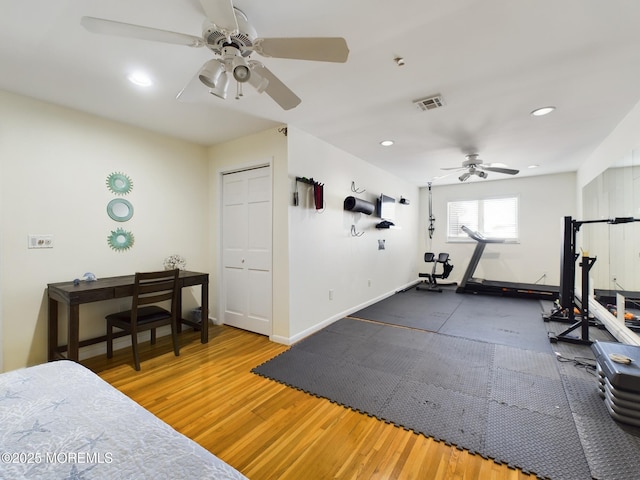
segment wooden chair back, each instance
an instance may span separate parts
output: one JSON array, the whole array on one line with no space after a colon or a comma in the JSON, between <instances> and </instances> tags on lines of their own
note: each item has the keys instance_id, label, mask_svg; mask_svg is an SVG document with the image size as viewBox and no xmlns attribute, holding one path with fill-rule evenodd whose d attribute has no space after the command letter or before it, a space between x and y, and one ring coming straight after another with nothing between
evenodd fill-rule
<instances>
[{"instance_id":1,"label":"wooden chair back","mask_svg":"<svg viewBox=\"0 0 640 480\"><path fill-rule=\"evenodd\" d=\"M173 315L176 315L177 302L179 269L169 270L149 272L136 272L132 301L132 316L135 318L138 307L141 306L159 303L169 301L171 306L170 310Z\"/></svg>"}]
</instances>

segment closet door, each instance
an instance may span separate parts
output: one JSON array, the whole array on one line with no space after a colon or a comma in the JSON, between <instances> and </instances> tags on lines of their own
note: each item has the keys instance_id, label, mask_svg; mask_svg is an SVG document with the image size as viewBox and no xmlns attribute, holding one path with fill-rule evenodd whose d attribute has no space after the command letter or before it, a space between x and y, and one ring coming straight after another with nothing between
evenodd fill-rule
<instances>
[{"instance_id":1,"label":"closet door","mask_svg":"<svg viewBox=\"0 0 640 480\"><path fill-rule=\"evenodd\" d=\"M262 167L223 175L222 250L223 280L222 278L223 323L264 335L270 335L272 331L272 208L271 171L270 167Z\"/></svg>"}]
</instances>

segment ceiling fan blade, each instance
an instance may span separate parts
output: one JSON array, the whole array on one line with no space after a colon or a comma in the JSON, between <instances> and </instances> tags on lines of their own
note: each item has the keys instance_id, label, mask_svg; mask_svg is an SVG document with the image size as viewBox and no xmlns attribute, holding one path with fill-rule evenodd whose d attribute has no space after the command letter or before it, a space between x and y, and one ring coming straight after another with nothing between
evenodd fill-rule
<instances>
[{"instance_id":1,"label":"ceiling fan blade","mask_svg":"<svg viewBox=\"0 0 640 480\"><path fill-rule=\"evenodd\" d=\"M519 170L506 168L498 167L485 166L481 166L482 169L486 171L494 172L512 175L515 175L519 173Z\"/></svg>"},{"instance_id":2,"label":"ceiling fan blade","mask_svg":"<svg viewBox=\"0 0 640 480\"><path fill-rule=\"evenodd\" d=\"M460 171L466 169L466 167L447 167L445 168L439 168L442 170L456 170Z\"/></svg>"},{"instance_id":3,"label":"ceiling fan blade","mask_svg":"<svg viewBox=\"0 0 640 480\"><path fill-rule=\"evenodd\" d=\"M85 16L81 18L81 25L90 32L94 33L153 41L195 47L202 47L204 44L203 38L186 34L136 25L104 19Z\"/></svg>"},{"instance_id":4,"label":"ceiling fan blade","mask_svg":"<svg viewBox=\"0 0 640 480\"><path fill-rule=\"evenodd\" d=\"M268 81L268 83L264 91L277 103L285 110L289 110L295 107L301 103L301 99L283 83L269 70L265 67L257 62L252 65L253 70L260 76Z\"/></svg>"},{"instance_id":5,"label":"ceiling fan blade","mask_svg":"<svg viewBox=\"0 0 640 480\"><path fill-rule=\"evenodd\" d=\"M206 94L202 92L204 92L206 88L204 84L200 80L198 71L191 79L183 89L177 94L176 99L182 102L190 103L194 103L201 102L206 99Z\"/></svg>"},{"instance_id":6,"label":"ceiling fan blade","mask_svg":"<svg viewBox=\"0 0 640 480\"><path fill-rule=\"evenodd\" d=\"M453 173L448 173L443 175L435 176L430 180L435 181L440 180L455 174L455 172L451 172Z\"/></svg>"},{"instance_id":7,"label":"ceiling fan blade","mask_svg":"<svg viewBox=\"0 0 640 480\"><path fill-rule=\"evenodd\" d=\"M258 73L255 68L252 67L251 75L248 81L256 90L259 94L265 91L269 84L269 80Z\"/></svg>"},{"instance_id":8,"label":"ceiling fan blade","mask_svg":"<svg viewBox=\"0 0 640 480\"><path fill-rule=\"evenodd\" d=\"M238 32L238 25L233 5L231 0L200 0L200 3L204 11L207 18L223 31L223 33L230 35Z\"/></svg>"},{"instance_id":9,"label":"ceiling fan blade","mask_svg":"<svg viewBox=\"0 0 640 480\"><path fill-rule=\"evenodd\" d=\"M254 50L261 55L267 57L306 60L342 63L347 61L349 50L345 39L340 37L295 37L290 38L258 38L254 43Z\"/></svg>"}]
</instances>

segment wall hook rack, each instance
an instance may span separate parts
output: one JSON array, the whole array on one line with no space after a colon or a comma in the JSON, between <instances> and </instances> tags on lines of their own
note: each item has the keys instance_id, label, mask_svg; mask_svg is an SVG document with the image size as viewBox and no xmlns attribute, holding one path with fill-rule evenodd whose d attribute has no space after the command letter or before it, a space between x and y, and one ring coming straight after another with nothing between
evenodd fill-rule
<instances>
[{"instance_id":1,"label":"wall hook rack","mask_svg":"<svg viewBox=\"0 0 640 480\"><path fill-rule=\"evenodd\" d=\"M351 191L357 194L360 194L366 192L366 189L358 189L356 186L354 181L352 181L351 184Z\"/></svg>"},{"instance_id":2,"label":"wall hook rack","mask_svg":"<svg viewBox=\"0 0 640 480\"><path fill-rule=\"evenodd\" d=\"M301 177L296 177L296 182L300 182L312 186L314 191L314 198L315 206L316 210L320 210L324 208L324 203L323 190L324 184L314 180L313 178ZM297 192L297 183L296 184L296 194Z\"/></svg>"},{"instance_id":3,"label":"wall hook rack","mask_svg":"<svg viewBox=\"0 0 640 480\"><path fill-rule=\"evenodd\" d=\"M351 236L354 237L359 237L363 235L364 235L365 232L357 232L356 227L357 226L353 225L351 227Z\"/></svg>"},{"instance_id":4,"label":"wall hook rack","mask_svg":"<svg viewBox=\"0 0 640 480\"><path fill-rule=\"evenodd\" d=\"M314 185L318 183L313 178L301 177L296 177L296 181L310 185Z\"/></svg>"}]
</instances>

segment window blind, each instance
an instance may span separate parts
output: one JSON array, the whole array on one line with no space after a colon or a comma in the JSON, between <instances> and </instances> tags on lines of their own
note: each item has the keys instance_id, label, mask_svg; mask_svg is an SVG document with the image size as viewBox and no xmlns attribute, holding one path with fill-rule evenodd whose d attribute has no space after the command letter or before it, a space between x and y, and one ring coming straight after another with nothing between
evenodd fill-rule
<instances>
[{"instance_id":1,"label":"window blind","mask_svg":"<svg viewBox=\"0 0 640 480\"><path fill-rule=\"evenodd\" d=\"M488 237L493 237L509 239L518 239L518 197L501 198L487 199L483 200L483 234Z\"/></svg>"},{"instance_id":2,"label":"window blind","mask_svg":"<svg viewBox=\"0 0 640 480\"><path fill-rule=\"evenodd\" d=\"M448 220L447 235L448 239L463 239L468 238L467 234L463 232L461 228L463 225L473 230L478 230L479 212L479 200L471 200L469 201L462 201L448 202Z\"/></svg>"},{"instance_id":3,"label":"window blind","mask_svg":"<svg viewBox=\"0 0 640 480\"><path fill-rule=\"evenodd\" d=\"M447 202L447 241L463 241L469 238L461 229L463 225L488 237L502 238L514 241L518 239L519 232L518 227L518 197L493 198Z\"/></svg>"}]
</instances>

